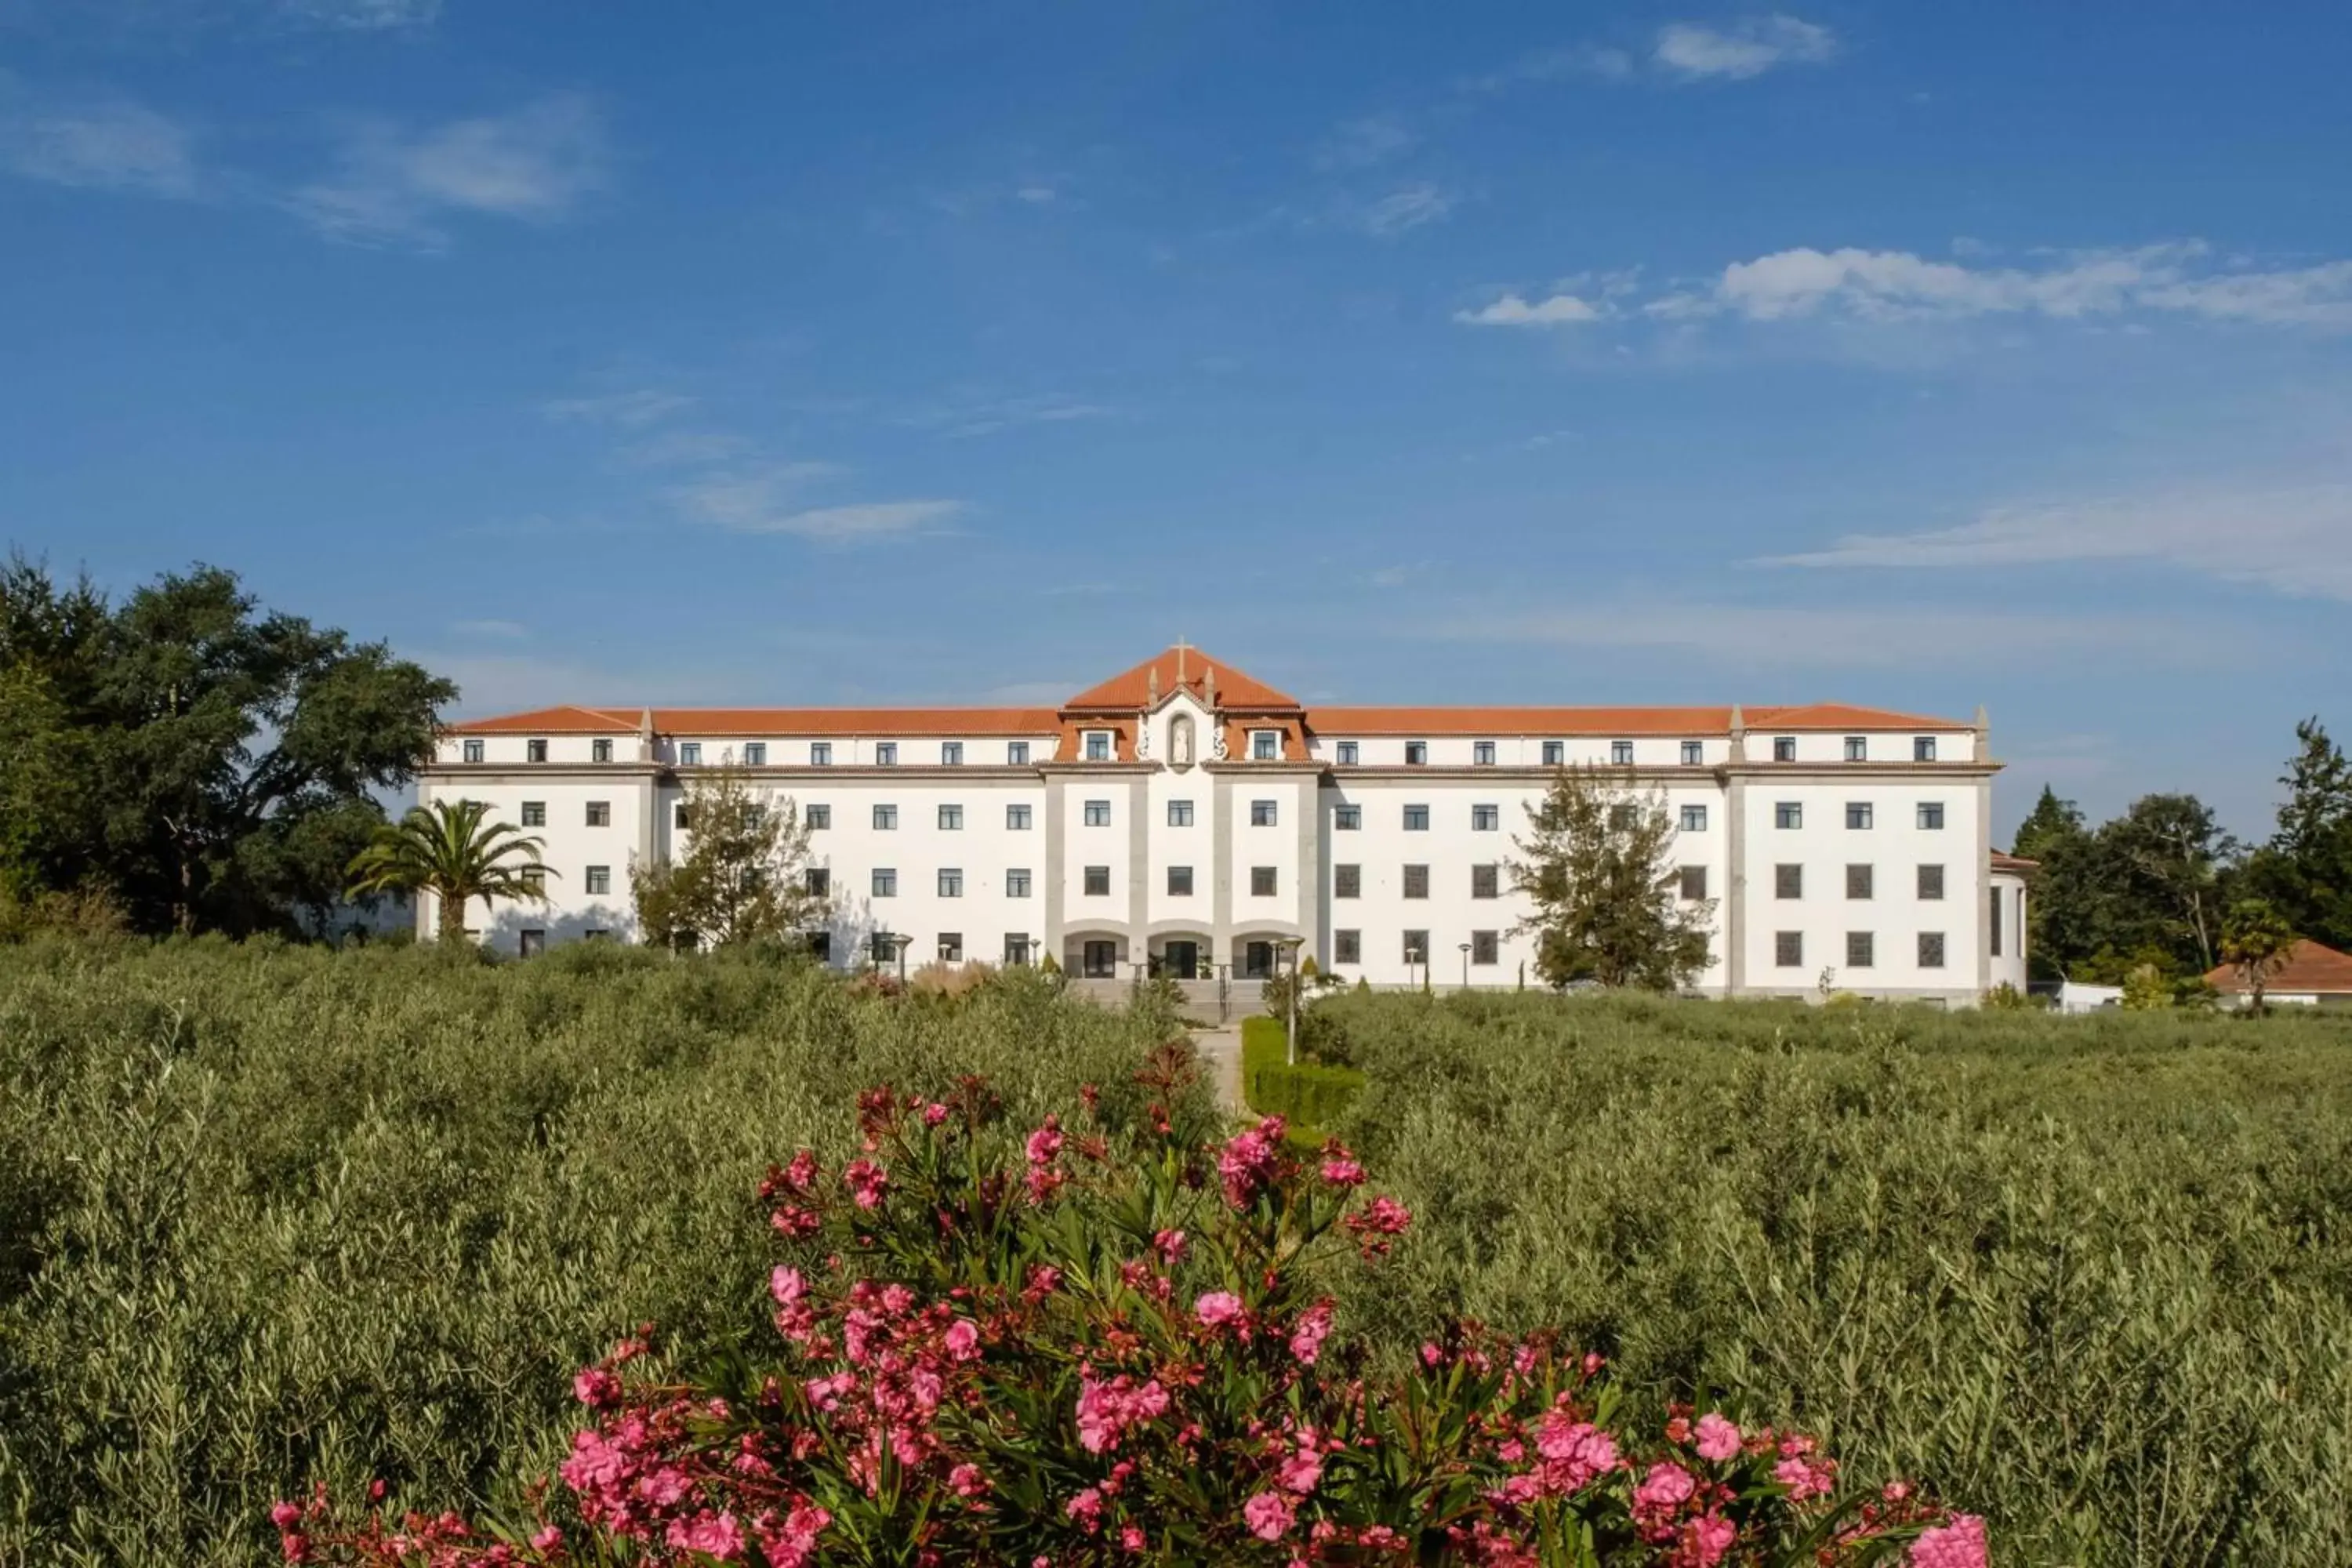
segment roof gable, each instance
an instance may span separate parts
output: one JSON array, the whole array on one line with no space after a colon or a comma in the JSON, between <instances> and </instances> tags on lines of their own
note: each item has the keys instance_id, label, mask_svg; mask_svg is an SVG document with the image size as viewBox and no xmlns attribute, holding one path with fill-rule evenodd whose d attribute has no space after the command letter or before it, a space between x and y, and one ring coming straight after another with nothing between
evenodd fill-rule
<instances>
[{"instance_id":1,"label":"roof gable","mask_svg":"<svg viewBox=\"0 0 2352 1568\"><path fill-rule=\"evenodd\" d=\"M2298 939L2290 949L2286 963L2272 974L2265 984L2265 990L2273 994L2310 993L2352 994L2352 956L2307 939ZM2241 994L2247 989L2234 966L2221 965L2210 972L2205 978L2219 991Z\"/></svg>"},{"instance_id":2,"label":"roof gable","mask_svg":"<svg viewBox=\"0 0 2352 1568\"><path fill-rule=\"evenodd\" d=\"M1204 705L1227 710L1297 710L1300 705L1296 699L1215 659L1202 649L1180 643L1066 700L1066 710L1133 710L1145 709L1181 689L1201 700ZM1213 679L1214 702L1208 700L1207 687Z\"/></svg>"}]
</instances>

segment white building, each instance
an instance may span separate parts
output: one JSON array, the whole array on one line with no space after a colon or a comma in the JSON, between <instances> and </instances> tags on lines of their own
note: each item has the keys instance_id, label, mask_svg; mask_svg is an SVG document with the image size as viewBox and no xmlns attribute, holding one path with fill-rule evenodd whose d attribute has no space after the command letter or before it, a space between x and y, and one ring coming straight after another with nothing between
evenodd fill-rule
<instances>
[{"instance_id":1,"label":"white building","mask_svg":"<svg viewBox=\"0 0 2352 1568\"><path fill-rule=\"evenodd\" d=\"M831 927L818 938L835 965L869 963L877 932L908 938L908 963L1055 957L1073 976L1126 980L1144 966L1181 978L1256 978L1293 938L1326 970L1377 985L1516 985L1533 975L1507 865L1532 805L1561 765L1598 764L1664 796L1680 826L1675 848L1687 897L1715 900L1713 960L1698 984L1714 994L1815 995L1834 990L1965 1004L2004 980L2022 989L2025 866L1994 856L1990 837L1990 761L1981 711L1973 723L1829 704L1795 708L1305 708L1293 698L1180 645L1052 709L823 710L554 708L456 725L421 780L421 797L472 796L546 841L549 906L501 905L486 939L510 952L585 936L629 937L631 867L681 850L681 782L724 760L747 766L812 824L813 871L832 896Z\"/></svg>"}]
</instances>

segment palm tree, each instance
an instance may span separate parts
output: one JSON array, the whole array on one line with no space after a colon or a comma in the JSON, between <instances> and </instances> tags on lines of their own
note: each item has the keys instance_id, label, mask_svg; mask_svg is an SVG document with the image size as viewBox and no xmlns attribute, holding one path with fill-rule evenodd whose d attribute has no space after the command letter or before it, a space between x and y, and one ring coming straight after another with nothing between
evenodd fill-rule
<instances>
[{"instance_id":1,"label":"palm tree","mask_svg":"<svg viewBox=\"0 0 2352 1568\"><path fill-rule=\"evenodd\" d=\"M2270 979L2289 962L2298 941L2287 921L2266 900L2251 898L2235 903L2225 925L2221 952L2223 961L2234 968L2249 994L2251 1009L2257 1014L2264 1011L2264 993Z\"/></svg>"},{"instance_id":2,"label":"palm tree","mask_svg":"<svg viewBox=\"0 0 2352 1568\"><path fill-rule=\"evenodd\" d=\"M354 895L425 890L436 895L442 911L440 936L445 940L466 939L465 909L467 900L479 896L488 910L499 898L544 902L543 878L550 873L541 860L541 838L526 836L511 824L487 822L489 809L486 803L463 799L412 807L399 822L379 825L368 845L348 865L349 890Z\"/></svg>"}]
</instances>

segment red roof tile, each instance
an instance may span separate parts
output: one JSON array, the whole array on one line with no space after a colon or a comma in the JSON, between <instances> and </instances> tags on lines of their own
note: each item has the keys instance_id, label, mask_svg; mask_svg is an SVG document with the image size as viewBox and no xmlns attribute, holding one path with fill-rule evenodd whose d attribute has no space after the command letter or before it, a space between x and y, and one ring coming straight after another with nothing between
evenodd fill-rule
<instances>
[{"instance_id":1,"label":"red roof tile","mask_svg":"<svg viewBox=\"0 0 2352 1568\"><path fill-rule=\"evenodd\" d=\"M1181 686L1199 697L1213 670L1216 702L1221 709L1255 710L1297 710L1297 700L1221 662L1199 648L1172 647L1130 668L1069 699L1065 707L1070 710L1140 710L1153 700L1155 673L1157 695L1165 699Z\"/></svg>"},{"instance_id":2,"label":"red roof tile","mask_svg":"<svg viewBox=\"0 0 2352 1568\"><path fill-rule=\"evenodd\" d=\"M708 709L659 707L651 710L657 733L691 736L787 735L1054 735L1059 726L1055 710L1045 709L977 708L913 709ZM559 708L467 721L450 726L458 734L636 732L639 710L598 710Z\"/></svg>"},{"instance_id":3,"label":"red roof tile","mask_svg":"<svg viewBox=\"0 0 2352 1568\"><path fill-rule=\"evenodd\" d=\"M1719 735L1728 733L1731 710L1728 706L1636 707L1318 707L1309 712L1310 728L1328 735L1552 735L1556 736ZM1743 719L1748 731L1909 730L1952 731L1971 729L1966 722L1835 704L1743 709Z\"/></svg>"},{"instance_id":4,"label":"red roof tile","mask_svg":"<svg viewBox=\"0 0 2352 1568\"><path fill-rule=\"evenodd\" d=\"M2352 994L2352 956L2306 939L2296 941L2289 951L2287 963L2269 978L2264 988L2270 994L2315 993L2331 994ZM2211 970L2204 978L2217 989L2226 993L2242 993L2248 989L2233 966L2224 965Z\"/></svg>"}]
</instances>

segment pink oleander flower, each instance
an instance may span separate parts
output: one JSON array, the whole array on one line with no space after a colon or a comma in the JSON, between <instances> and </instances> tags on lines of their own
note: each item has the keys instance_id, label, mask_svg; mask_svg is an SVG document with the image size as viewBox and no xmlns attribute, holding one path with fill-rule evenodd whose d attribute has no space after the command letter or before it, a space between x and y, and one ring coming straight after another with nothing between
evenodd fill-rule
<instances>
[{"instance_id":1,"label":"pink oleander flower","mask_svg":"<svg viewBox=\"0 0 2352 1568\"><path fill-rule=\"evenodd\" d=\"M279 1500L269 1510L269 1516L274 1526L282 1531L290 1531L301 1519L301 1510L299 1506L286 1500Z\"/></svg>"},{"instance_id":2,"label":"pink oleander flower","mask_svg":"<svg viewBox=\"0 0 2352 1568\"><path fill-rule=\"evenodd\" d=\"M1714 1463L1721 1463L1738 1457L1742 1447L1742 1436L1738 1426L1718 1413L1710 1412L1701 1417L1696 1426L1696 1450L1701 1458Z\"/></svg>"},{"instance_id":3,"label":"pink oleander flower","mask_svg":"<svg viewBox=\"0 0 2352 1568\"><path fill-rule=\"evenodd\" d=\"M771 1568L806 1568L814 1562L818 1538L833 1521L828 1510L803 1500L794 1504L781 1521L772 1512L763 1514L755 1523L754 1531Z\"/></svg>"},{"instance_id":4,"label":"pink oleander flower","mask_svg":"<svg viewBox=\"0 0 2352 1568\"><path fill-rule=\"evenodd\" d=\"M1138 1386L1129 1375L1122 1373L1106 1382L1084 1376L1076 1408L1076 1425L1082 1447L1093 1454L1116 1450L1123 1433L1130 1426L1163 1415L1170 1406L1169 1394L1155 1378Z\"/></svg>"},{"instance_id":5,"label":"pink oleander flower","mask_svg":"<svg viewBox=\"0 0 2352 1568\"><path fill-rule=\"evenodd\" d=\"M1120 1544L1126 1552L1139 1554L1145 1551L1148 1542L1145 1533L1138 1525L1130 1523L1123 1528L1120 1534Z\"/></svg>"},{"instance_id":6,"label":"pink oleander flower","mask_svg":"<svg viewBox=\"0 0 2352 1568\"><path fill-rule=\"evenodd\" d=\"M1927 1530L1911 1543L1906 1560L1909 1568L1989 1568L1989 1552L1983 1519L1963 1513L1955 1517L1949 1523Z\"/></svg>"},{"instance_id":7,"label":"pink oleander flower","mask_svg":"<svg viewBox=\"0 0 2352 1568\"><path fill-rule=\"evenodd\" d=\"M670 1545L680 1550L701 1552L724 1562L740 1561L745 1542L744 1533L731 1513L722 1512L715 1514L705 1511L690 1519L683 1518L672 1520L666 1535Z\"/></svg>"},{"instance_id":8,"label":"pink oleander flower","mask_svg":"<svg viewBox=\"0 0 2352 1568\"><path fill-rule=\"evenodd\" d=\"M1102 1494L1097 1488L1089 1487L1075 1494L1065 1505L1066 1516L1081 1522L1090 1533L1098 1528L1102 1506Z\"/></svg>"},{"instance_id":9,"label":"pink oleander flower","mask_svg":"<svg viewBox=\"0 0 2352 1568\"><path fill-rule=\"evenodd\" d=\"M530 1542L533 1549L542 1553L551 1553L561 1546L562 1540L562 1531L559 1526L551 1524L543 1526L530 1536Z\"/></svg>"},{"instance_id":10,"label":"pink oleander flower","mask_svg":"<svg viewBox=\"0 0 2352 1568\"><path fill-rule=\"evenodd\" d=\"M1618 1468L1621 1459L1612 1436L1589 1421L1572 1420L1557 1408L1546 1415L1537 1433L1537 1450L1542 1463L1537 1479L1540 1489L1554 1495L1571 1495Z\"/></svg>"},{"instance_id":11,"label":"pink oleander flower","mask_svg":"<svg viewBox=\"0 0 2352 1568\"><path fill-rule=\"evenodd\" d=\"M971 1321L959 1318L950 1325L942 1337L942 1342L951 1359L959 1363L965 1363L976 1359L981 1353L979 1330Z\"/></svg>"},{"instance_id":12,"label":"pink oleander flower","mask_svg":"<svg viewBox=\"0 0 2352 1568\"><path fill-rule=\"evenodd\" d=\"M1236 1208L1246 1208L1259 1192L1270 1184L1279 1164L1279 1154L1286 1123L1282 1116L1271 1116L1228 1142L1220 1152L1218 1164L1223 1193L1229 1205Z\"/></svg>"},{"instance_id":13,"label":"pink oleander flower","mask_svg":"<svg viewBox=\"0 0 2352 1568\"><path fill-rule=\"evenodd\" d=\"M1681 1467L1669 1461L1661 1461L1652 1467L1633 1494L1633 1509L1637 1519L1654 1523L1664 1517L1669 1517L1692 1498L1696 1490L1695 1479Z\"/></svg>"},{"instance_id":14,"label":"pink oleander flower","mask_svg":"<svg viewBox=\"0 0 2352 1568\"><path fill-rule=\"evenodd\" d=\"M1218 1327L1240 1318L1244 1314L1244 1306L1238 1296L1229 1292L1217 1291L1203 1294L1196 1300L1195 1315L1202 1324L1212 1327Z\"/></svg>"},{"instance_id":15,"label":"pink oleander flower","mask_svg":"<svg viewBox=\"0 0 2352 1568\"><path fill-rule=\"evenodd\" d=\"M1177 1229L1163 1229L1155 1234L1153 1249L1164 1265L1171 1267L1178 1263L1185 1254L1187 1244L1186 1232Z\"/></svg>"},{"instance_id":16,"label":"pink oleander flower","mask_svg":"<svg viewBox=\"0 0 2352 1568\"><path fill-rule=\"evenodd\" d=\"M1801 1457L1790 1457L1774 1465L1774 1479L1789 1488L1790 1501L1802 1501L1811 1498L1829 1494L1834 1489L1835 1467L1827 1461L1815 1461Z\"/></svg>"},{"instance_id":17,"label":"pink oleander flower","mask_svg":"<svg viewBox=\"0 0 2352 1568\"><path fill-rule=\"evenodd\" d=\"M1374 1198L1362 1213L1348 1215L1342 1221L1344 1226L1360 1239L1361 1252L1369 1258L1384 1255L1391 1246L1390 1238L1404 1233L1411 1224L1411 1212L1391 1196L1382 1195Z\"/></svg>"},{"instance_id":18,"label":"pink oleander flower","mask_svg":"<svg viewBox=\"0 0 2352 1568\"><path fill-rule=\"evenodd\" d=\"M1032 1166L1044 1166L1051 1163L1062 1149L1064 1139L1056 1116L1049 1114L1042 1126L1030 1134L1026 1142L1026 1158Z\"/></svg>"},{"instance_id":19,"label":"pink oleander flower","mask_svg":"<svg viewBox=\"0 0 2352 1568\"><path fill-rule=\"evenodd\" d=\"M988 1484L982 1472L977 1465L963 1461L952 1467L948 1477L948 1486L956 1496L969 1500L983 1496L988 1489Z\"/></svg>"},{"instance_id":20,"label":"pink oleander flower","mask_svg":"<svg viewBox=\"0 0 2352 1568\"><path fill-rule=\"evenodd\" d=\"M1709 1513L1687 1521L1684 1526L1680 1537L1681 1550L1675 1560L1678 1567L1686 1563L1688 1568L1716 1568L1728 1552L1737 1533L1736 1525L1720 1514Z\"/></svg>"},{"instance_id":21,"label":"pink oleander flower","mask_svg":"<svg viewBox=\"0 0 2352 1568\"><path fill-rule=\"evenodd\" d=\"M888 1184L887 1173L876 1163L862 1158L852 1162L843 1170L843 1181L858 1208L871 1210L880 1205Z\"/></svg>"},{"instance_id":22,"label":"pink oleander flower","mask_svg":"<svg viewBox=\"0 0 2352 1568\"><path fill-rule=\"evenodd\" d=\"M1292 1354L1302 1365L1310 1366L1317 1364L1322 1344L1331 1331L1333 1317L1333 1305L1328 1299L1318 1302L1301 1314L1287 1342Z\"/></svg>"},{"instance_id":23,"label":"pink oleander flower","mask_svg":"<svg viewBox=\"0 0 2352 1568\"><path fill-rule=\"evenodd\" d=\"M617 1403L622 1391L619 1378L604 1367L588 1367L576 1373L573 1382L573 1396L581 1404L593 1409L606 1407Z\"/></svg>"},{"instance_id":24,"label":"pink oleander flower","mask_svg":"<svg viewBox=\"0 0 2352 1568\"><path fill-rule=\"evenodd\" d=\"M923 1112L923 1121L927 1126L936 1127L943 1123L948 1118L950 1113L948 1108L943 1104L934 1102L925 1105Z\"/></svg>"},{"instance_id":25,"label":"pink oleander flower","mask_svg":"<svg viewBox=\"0 0 2352 1568\"><path fill-rule=\"evenodd\" d=\"M790 1307L800 1301L806 1293L806 1279L799 1269L784 1266L779 1266L772 1270L770 1283L772 1296L780 1306Z\"/></svg>"},{"instance_id":26,"label":"pink oleander flower","mask_svg":"<svg viewBox=\"0 0 2352 1568\"><path fill-rule=\"evenodd\" d=\"M1266 1491L1255 1494L1244 1505L1244 1518L1253 1533L1264 1540L1271 1542L1280 1538L1291 1529L1295 1521L1297 1505L1280 1491Z\"/></svg>"},{"instance_id":27,"label":"pink oleander flower","mask_svg":"<svg viewBox=\"0 0 2352 1568\"><path fill-rule=\"evenodd\" d=\"M1325 1182L1337 1186L1350 1188L1363 1184L1368 1178L1364 1168L1351 1157L1342 1154L1325 1159L1320 1168L1320 1175Z\"/></svg>"}]
</instances>

